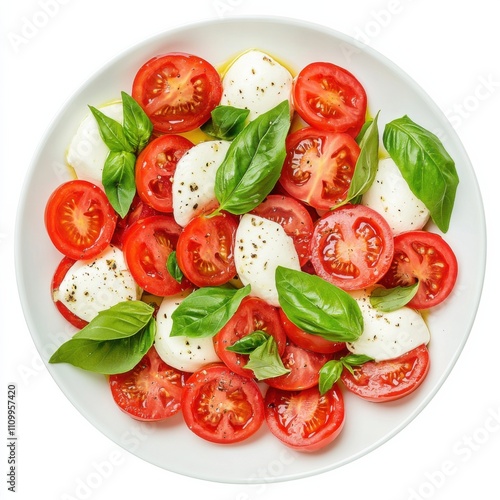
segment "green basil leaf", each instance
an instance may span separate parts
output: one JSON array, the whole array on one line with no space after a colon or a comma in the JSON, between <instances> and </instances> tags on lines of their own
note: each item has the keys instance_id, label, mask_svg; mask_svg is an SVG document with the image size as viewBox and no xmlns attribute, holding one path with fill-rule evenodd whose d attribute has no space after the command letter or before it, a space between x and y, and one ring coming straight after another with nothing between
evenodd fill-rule
<instances>
[{"instance_id":1,"label":"green basil leaf","mask_svg":"<svg viewBox=\"0 0 500 500\"><path fill-rule=\"evenodd\" d=\"M153 129L153 125L151 121L140 105L131 96L124 92L121 92L123 107L123 131L127 141L135 152L138 153L145 147L149 140Z\"/></svg>"},{"instance_id":2,"label":"green basil leaf","mask_svg":"<svg viewBox=\"0 0 500 500\"><path fill-rule=\"evenodd\" d=\"M173 325L172 326L171 336L186 336L192 338L200 338L213 336L220 331L223 327L235 313L244 297L250 293L250 286L239 289L224 287L206 287L198 289L193 292L185 298L172 314Z\"/></svg>"},{"instance_id":3,"label":"green basil leaf","mask_svg":"<svg viewBox=\"0 0 500 500\"><path fill-rule=\"evenodd\" d=\"M369 356L362 354L355 354L351 353L341 358L342 363L346 366L358 366L370 361L374 361L372 360L374 359Z\"/></svg>"},{"instance_id":4,"label":"green basil leaf","mask_svg":"<svg viewBox=\"0 0 500 500\"><path fill-rule=\"evenodd\" d=\"M419 280L412 285L403 287L398 286L398 287L387 289L383 287L378 287L373 290L370 296L370 302L372 307L382 312L390 312L398 309L404 306L418 293Z\"/></svg>"},{"instance_id":5,"label":"green basil leaf","mask_svg":"<svg viewBox=\"0 0 500 500\"><path fill-rule=\"evenodd\" d=\"M172 251L168 256L166 265L169 273L178 283L182 282L184 276L182 271L179 267L176 255L176 251Z\"/></svg>"},{"instance_id":6,"label":"green basil leaf","mask_svg":"<svg viewBox=\"0 0 500 500\"><path fill-rule=\"evenodd\" d=\"M279 303L288 319L301 329L312 334L317 334L329 340L339 342L351 342L359 338L363 330L363 319L361 311L355 299L351 297L348 293L329 283L317 276L279 266L276 271L276 281Z\"/></svg>"},{"instance_id":7,"label":"green basil leaf","mask_svg":"<svg viewBox=\"0 0 500 500\"><path fill-rule=\"evenodd\" d=\"M270 334L267 340L253 350L249 355L249 361L246 363L245 368L252 370L257 381L275 377L289 373L291 371L285 368L279 355L276 341Z\"/></svg>"},{"instance_id":8,"label":"green basil leaf","mask_svg":"<svg viewBox=\"0 0 500 500\"><path fill-rule=\"evenodd\" d=\"M108 375L127 372L136 366L152 346L155 338L156 322L151 318L145 327L132 336L110 340L94 340L86 338L73 338L62 344L50 358L49 363L68 363L85 370Z\"/></svg>"},{"instance_id":9,"label":"green basil leaf","mask_svg":"<svg viewBox=\"0 0 500 500\"><path fill-rule=\"evenodd\" d=\"M142 301L124 301L102 311L83 328L73 336L73 338L102 341L107 340L113 340L126 338L134 335L146 326L153 316L154 308Z\"/></svg>"},{"instance_id":10,"label":"green basil leaf","mask_svg":"<svg viewBox=\"0 0 500 500\"><path fill-rule=\"evenodd\" d=\"M271 191L279 178L286 153L285 141L290 125L290 113L289 104L287 100L259 116L245 127L232 142L227 153L216 174L215 193L220 206L217 212L224 210L238 215L248 212L257 206Z\"/></svg>"},{"instance_id":11,"label":"green basil leaf","mask_svg":"<svg viewBox=\"0 0 500 500\"><path fill-rule=\"evenodd\" d=\"M127 139L125 135L123 126L120 123L106 115L98 109L92 106L89 106L90 109L97 122L100 134L102 139L110 151L120 152L124 151L133 152L133 148Z\"/></svg>"},{"instance_id":12,"label":"green basil leaf","mask_svg":"<svg viewBox=\"0 0 500 500\"><path fill-rule=\"evenodd\" d=\"M222 140L232 140L244 129L250 110L248 109L244 109L220 105L212 110L210 120L201 126L201 130L207 134Z\"/></svg>"},{"instance_id":13,"label":"green basil leaf","mask_svg":"<svg viewBox=\"0 0 500 500\"><path fill-rule=\"evenodd\" d=\"M448 232L459 180L454 161L450 156L437 136L414 122L407 115L403 117L392 121L385 126L383 137L383 143L389 154L400 170L403 177L416 197L424 203L430 212L432 219L441 231Z\"/></svg>"},{"instance_id":14,"label":"green basil leaf","mask_svg":"<svg viewBox=\"0 0 500 500\"><path fill-rule=\"evenodd\" d=\"M319 390L321 394L324 394L332 388L335 383L339 380L343 371L344 366L341 360L330 360L323 365L319 372Z\"/></svg>"},{"instance_id":15,"label":"green basil leaf","mask_svg":"<svg viewBox=\"0 0 500 500\"><path fill-rule=\"evenodd\" d=\"M243 337L236 341L233 345L226 347L226 350L237 353L242 354L251 354L255 349L261 345L266 342L270 335L260 329Z\"/></svg>"},{"instance_id":16,"label":"green basil leaf","mask_svg":"<svg viewBox=\"0 0 500 500\"><path fill-rule=\"evenodd\" d=\"M136 192L135 179L135 163L136 159L134 154L124 151L110 151L104 165L102 177L103 186L108 199L115 210L121 217L125 217L128 212Z\"/></svg>"},{"instance_id":17,"label":"green basil leaf","mask_svg":"<svg viewBox=\"0 0 500 500\"><path fill-rule=\"evenodd\" d=\"M360 154L357 160L353 177L345 201L338 206L351 202L366 192L372 184L375 178L378 169L379 153L378 112L373 121L370 122L363 134L360 144Z\"/></svg>"}]
</instances>

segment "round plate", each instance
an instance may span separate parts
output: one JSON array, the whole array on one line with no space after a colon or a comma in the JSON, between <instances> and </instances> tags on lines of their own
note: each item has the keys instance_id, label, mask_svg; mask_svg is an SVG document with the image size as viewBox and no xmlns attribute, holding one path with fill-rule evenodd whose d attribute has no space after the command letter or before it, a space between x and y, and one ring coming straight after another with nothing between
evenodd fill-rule
<instances>
[{"instance_id":1,"label":"round plate","mask_svg":"<svg viewBox=\"0 0 500 500\"><path fill-rule=\"evenodd\" d=\"M171 471L198 478L222 482L254 483L284 480L312 475L341 466L373 450L402 429L426 406L447 377L461 352L472 327L482 288L485 262L485 224L481 198L473 169L459 139L443 114L415 82L388 60L371 49L337 32L318 26L280 18L245 18L209 21L179 28L157 36L133 48L114 60L88 81L66 105L47 133L29 171L19 206L16 239L16 264L20 296L28 325L37 348L46 363L57 347L74 333L52 304L49 291L52 275L61 256L53 247L45 231L43 217L46 200L57 185L70 178L65 162L65 151L80 122L87 113L89 104L96 106L119 97L122 90L130 93L133 78L138 68L151 57L171 51L181 51L199 55L218 67L245 49L258 48L276 57L296 72L312 61L331 61L350 70L366 87L371 113L380 110L379 131L389 121L406 114L416 122L438 135L455 162L461 180L450 228L445 237L456 252L460 268L457 285L451 297L427 316L432 338L430 345L431 369L423 385L412 395L397 402L380 404L369 403L345 393L346 423L339 439L319 453L305 454L287 449L263 427L251 440L232 446L215 445L202 440L189 431L178 414L163 423L151 424L134 421L118 409L111 397L106 378L65 364L47 365L51 374L66 396L93 425L116 443L145 460Z\"/></svg>"}]
</instances>

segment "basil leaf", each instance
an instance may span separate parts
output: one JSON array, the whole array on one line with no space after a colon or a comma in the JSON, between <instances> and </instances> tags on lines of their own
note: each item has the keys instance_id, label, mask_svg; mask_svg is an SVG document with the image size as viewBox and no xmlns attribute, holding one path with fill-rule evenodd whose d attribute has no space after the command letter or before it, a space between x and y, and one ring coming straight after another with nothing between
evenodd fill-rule
<instances>
[{"instance_id":1,"label":"basil leaf","mask_svg":"<svg viewBox=\"0 0 500 500\"><path fill-rule=\"evenodd\" d=\"M198 338L209 337L218 333L234 314L238 308L243 298L250 293L250 287L248 284L246 287L239 289L224 287L208 287L197 289L185 298L172 314L173 325L170 336L186 336L192 338Z\"/></svg>"},{"instance_id":2,"label":"basil leaf","mask_svg":"<svg viewBox=\"0 0 500 500\"><path fill-rule=\"evenodd\" d=\"M232 140L242 131L246 124L246 120L250 112L250 109L244 109L220 105L213 109L211 113L211 119L201 126L201 130L207 134L222 140Z\"/></svg>"},{"instance_id":3,"label":"basil leaf","mask_svg":"<svg viewBox=\"0 0 500 500\"><path fill-rule=\"evenodd\" d=\"M257 381L275 377L289 373L291 371L285 368L279 355L276 341L270 334L267 340L253 350L249 355L249 361L246 363L245 368L252 370Z\"/></svg>"},{"instance_id":4,"label":"basil leaf","mask_svg":"<svg viewBox=\"0 0 500 500\"><path fill-rule=\"evenodd\" d=\"M378 287L373 290L370 296L370 303L372 307L382 312L389 312L394 311L404 306L418 293L419 280L412 285L403 287L398 286L398 287L387 289L383 287Z\"/></svg>"},{"instance_id":5,"label":"basil leaf","mask_svg":"<svg viewBox=\"0 0 500 500\"><path fill-rule=\"evenodd\" d=\"M448 231L459 179L454 162L437 136L414 122L407 115L403 117L392 121L385 126L383 137L383 143L389 154L399 168L403 177L406 181L414 195L426 205L433 220L440 230L444 232Z\"/></svg>"},{"instance_id":6,"label":"basil leaf","mask_svg":"<svg viewBox=\"0 0 500 500\"><path fill-rule=\"evenodd\" d=\"M261 345L266 342L270 335L260 329L254 332L243 337L236 341L233 345L226 347L226 350L237 353L242 354L251 354L255 349Z\"/></svg>"},{"instance_id":7,"label":"basil leaf","mask_svg":"<svg viewBox=\"0 0 500 500\"><path fill-rule=\"evenodd\" d=\"M224 159L216 172L215 193L220 206L216 212L224 210L239 215L248 212L257 206L271 191L279 178L286 153L285 141L290 125L290 113L289 104L287 100L259 116L245 127L232 142Z\"/></svg>"},{"instance_id":8,"label":"basil leaf","mask_svg":"<svg viewBox=\"0 0 500 500\"><path fill-rule=\"evenodd\" d=\"M131 96L124 92L121 93L123 108L123 132L127 141L135 152L138 153L145 147L149 140L153 129L153 125L151 121L140 105Z\"/></svg>"},{"instance_id":9,"label":"basil leaf","mask_svg":"<svg viewBox=\"0 0 500 500\"><path fill-rule=\"evenodd\" d=\"M142 301L124 301L102 311L83 328L73 336L73 339L100 340L98 341L121 339L129 337L134 335L147 325L153 316L154 308Z\"/></svg>"},{"instance_id":10,"label":"basil leaf","mask_svg":"<svg viewBox=\"0 0 500 500\"><path fill-rule=\"evenodd\" d=\"M337 342L350 342L356 340L362 333L364 324L361 311L355 299L346 292L315 275L278 266L276 273L276 281L279 303L288 319L297 326L308 333L317 334L329 340Z\"/></svg>"},{"instance_id":11,"label":"basil leaf","mask_svg":"<svg viewBox=\"0 0 500 500\"><path fill-rule=\"evenodd\" d=\"M90 109L97 122L100 134L102 139L110 151L120 152L124 151L133 152L133 148L128 141L125 135L123 127L120 123L106 115L98 109L92 106L89 106Z\"/></svg>"},{"instance_id":12,"label":"basil leaf","mask_svg":"<svg viewBox=\"0 0 500 500\"><path fill-rule=\"evenodd\" d=\"M331 360L324 364L319 373L319 389L321 394L325 393L333 387L333 386L340 378L344 369L346 369L352 373L354 373L353 366L359 366L374 359L370 357L362 354L349 354L337 360Z\"/></svg>"},{"instance_id":13,"label":"basil leaf","mask_svg":"<svg viewBox=\"0 0 500 500\"><path fill-rule=\"evenodd\" d=\"M103 186L108 199L115 210L122 218L127 214L136 192L135 179L135 163L136 159L134 154L126 151L110 151L106 159L103 170L102 179Z\"/></svg>"},{"instance_id":14,"label":"basil leaf","mask_svg":"<svg viewBox=\"0 0 500 500\"><path fill-rule=\"evenodd\" d=\"M184 276L182 271L179 266L176 255L176 251L174 249L168 256L166 265L169 273L178 283L182 282Z\"/></svg>"},{"instance_id":15,"label":"basil leaf","mask_svg":"<svg viewBox=\"0 0 500 500\"><path fill-rule=\"evenodd\" d=\"M356 164L353 177L345 200L339 206L346 204L352 201L363 194L369 189L373 182L377 173L379 156L379 147L378 118L379 112L373 120L364 131L360 144L361 149Z\"/></svg>"}]
</instances>

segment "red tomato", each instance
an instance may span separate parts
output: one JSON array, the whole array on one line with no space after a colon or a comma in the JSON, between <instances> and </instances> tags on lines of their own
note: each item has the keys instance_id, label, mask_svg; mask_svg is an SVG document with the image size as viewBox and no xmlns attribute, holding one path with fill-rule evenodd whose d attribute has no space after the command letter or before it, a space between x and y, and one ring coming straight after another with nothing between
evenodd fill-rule
<instances>
[{"instance_id":1,"label":"red tomato","mask_svg":"<svg viewBox=\"0 0 500 500\"><path fill-rule=\"evenodd\" d=\"M325 214L317 221L311 243L311 261L318 276L345 290L355 290L367 287L377 282L388 270L393 258L394 246L392 231L384 218L374 210L362 205L346 205Z\"/></svg>"},{"instance_id":2,"label":"red tomato","mask_svg":"<svg viewBox=\"0 0 500 500\"><path fill-rule=\"evenodd\" d=\"M375 402L385 402L399 399L413 392L423 381L429 370L430 363L429 352L424 344L399 357L389 360L376 362L372 361L353 367L354 375L347 370L343 371L341 379L348 390L367 400Z\"/></svg>"},{"instance_id":3,"label":"red tomato","mask_svg":"<svg viewBox=\"0 0 500 500\"><path fill-rule=\"evenodd\" d=\"M169 274L166 264L169 254L175 249L182 228L177 224L171 215L155 215L137 221L129 227L125 235L123 250L128 267L134 279L139 286L151 294L159 296L166 296L173 295L190 286L187 282L179 283Z\"/></svg>"},{"instance_id":4,"label":"red tomato","mask_svg":"<svg viewBox=\"0 0 500 500\"><path fill-rule=\"evenodd\" d=\"M221 213L219 216L207 217L202 215L194 218L187 224L181 233L177 245L177 259L179 266L188 280L200 287L207 286L216 286L224 284L236 276L236 269L233 252L235 236L238 225L238 218L228 213Z\"/></svg>"},{"instance_id":5,"label":"red tomato","mask_svg":"<svg viewBox=\"0 0 500 500\"><path fill-rule=\"evenodd\" d=\"M309 125L325 130L347 133L354 137L359 133L365 121L367 105L367 98L365 90L359 81L350 72L343 68L328 62L313 62L300 71L294 82L293 91L294 108L302 119Z\"/></svg>"},{"instance_id":6,"label":"red tomato","mask_svg":"<svg viewBox=\"0 0 500 500\"><path fill-rule=\"evenodd\" d=\"M349 189L360 150L359 146L353 138L347 134L339 134L306 127L289 135L286 140L286 156L279 181L284 189L293 197L306 203L319 210L328 210L345 200Z\"/></svg>"},{"instance_id":7,"label":"red tomato","mask_svg":"<svg viewBox=\"0 0 500 500\"><path fill-rule=\"evenodd\" d=\"M178 161L186 151L190 149L194 144L183 136L169 134L165 134L156 138L152 141L142 150L137 159L136 164L135 176L137 192L141 199L155 209L161 212L168 213L172 213L173 209L172 204L172 183L175 170Z\"/></svg>"},{"instance_id":8,"label":"red tomato","mask_svg":"<svg viewBox=\"0 0 500 500\"><path fill-rule=\"evenodd\" d=\"M109 245L116 225L117 215L108 200L104 192L97 186L85 180L72 180L59 185L51 195L48 200L45 211L45 224L49 237L56 248L65 255L76 260L94 258Z\"/></svg>"},{"instance_id":9,"label":"red tomato","mask_svg":"<svg viewBox=\"0 0 500 500\"><path fill-rule=\"evenodd\" d=\"M407 305L417 309L424 309L436 306L448 297L455 285L458 272L458 265L456 257L450 246L440 235L425 231L410 231L396 236L394 240L394 257L391 265L384 277L380 280L381 284L388 288L413 285L418 280L419 286L417 293Z\"/></svg>"},{"instance_id":10,"label":"red tomato","mask_svg":"<svg viewBox=\"0 0 500 500\"><path fill-rule=\"evenodd\" d=\"M56 297L59 291L59 286L69 270L76 261L67 257L63 257L55 271L51 284L52 296L57 309L68 322L77 328L80 329L84 328L88 323L87 321L76 315L71 311L59 300Z\"/></svg>"},{"instance_id":11,"label":"red tomato","mask_svg":"<svg viewBox=\"0 0 500 500\"><path fill-rule=\"evenodd\" d=\"M284 229L286 234L292 238L299 257L300 265L304 265L309 259L309 244L313 229L313 221L309 212L301 202L289 196L275 194L271 194L258 206L251 212L261 217L271 220L280 224Z\"/></svg>"},{"instance_id":12,"label":"red tomato","mask_svg":"<svg viewBox=\"0 0 500 500\"><path fill-rule=\"evenodd\" d=\"M212 442L226 444L238 442L248 438L260 428L264 420L264 408L263 397L257 384L249 378L239 376L222 364L213 364L192 374L187 381L182 396L182 410L184 418L190 430L200 437Z\"/></svg>"},{"instance_id":13,"label":"red tomato","mask_svg":"<svg viewBox=\"0 0 500 500\"><path fill-rule=\"evenodd\" d=\"M301 391L287 391L273 388L269 388L265 397L265 415L267 424L271 432L287 446L300 451L310 452L318 450L331 443L340 433L344 423L345 414L343 397L338 387L334 385L331 390L321 395L317 386Z\"/></svg>"},{"instance_id":14,"label":"red tomato","mask_svg":"<svg viewBox=\"0 0 500 500\"><path fill-rule=\"evenodd\" d=\"M327 361L333 358L328 354L314 352L303 348L296 345L289 341L281 358L284 366L284 368L291 370L286 374L264 380L270 386L279 389L293 391L307 389L318 384L319 380L319 371Z\"/></svg>"},{"instance_id":15,"label":"red tomato","mask_svg":"<svg viewBox=\"0 0 500 500\"><path fill-rule=\"evenodd\" d=\"M329 354L341 351L345 348L345 342L334 342L326 339L319 335L308 333L299 328L287 318L282 309L279 309L280 318L288 339L298 346L308 350L320 353Z\"/></svg>"},{"instance_id":16,"label":"red tomato","mask_svg":"<svg viewBox=\"0 0 500 500\"><path fill-rule=\"evenodd\" d=\"M240 375L252 378L254 375L252 370L243 367L248 361L248 356L226 350L226 347L233 345L236 341L257 330L261 330L273 336L276 341L279 355L283 354L286 344L286 335L284 329L282 328L277 308L270 305L260 298L247 296L242 301L238 309L234 315L218 333L214 337L214 344L215 350L220 359L232 370Z\"/></svg>"},{"instance_id":17,"label":"red tomato","mask_svg":"<svg viewBox=\"0 0 500 500\"><path fill-rule=\"evenodd\" d=\"M140 67L134 79L132 89L132 95L142 107L152 122L156 132L163 133L175 133L186 132L197 128L211 117L211 112L219 103L222 93L222 86L220 76L214 67L205 60L194 55L182 53L170 53L165 55L152 58Z\"/></svg>"},{"instance_id":18,"label":"red tomato","mask_svg":"<svg viewBox=\"0 0 500 500\"><path fill-rule=\"evenodd\" d=\"M165 419L180 411L182 390L189 375L169 366L160 358L153 346L136 366L128 372L109 376L109 384L113 398L120 409L136 419L144 421L157 421Z\"/></svg>"}]
</instances>

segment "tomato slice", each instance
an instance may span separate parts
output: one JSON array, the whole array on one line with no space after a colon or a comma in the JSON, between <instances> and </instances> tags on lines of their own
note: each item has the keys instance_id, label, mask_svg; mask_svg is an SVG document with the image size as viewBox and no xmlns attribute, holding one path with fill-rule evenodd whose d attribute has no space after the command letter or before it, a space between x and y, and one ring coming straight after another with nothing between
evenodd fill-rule
<instances>
[{"instance_id":1,"label":"tomato slice","mask_svg":"<svg viewBox=\"0 0 500 500\"><path fill-rule=\"evenodd\" d=\"M366 93L362 85L355 76L344 68L328 62L315 62L308 65L300 71L295 80L292 92L293 96L294 108L302 119L309 125L325 130L347 133L354 137L360 132L366 117L367 101Z\"/></svg>"},{"instance_id":2,"label":"tomato slice","mask_svg":"<svg viewBox=\"0 0 500 500\"><path fill-rule=\"evenodd\" d=\"M371 361L359 366L353 367L353 375L347 369L342 372L341 379L344 385L348 390L365 399L374 402L385 402L399 399L411 393L420 386L429 371L430 359L428 349L424 344L394 359L376 362Z\"/></svg>"},{"instance_id":3,"label":"tomato slice","mask_svg":"<svg viewBox=\"0 0 500 500\"><path fill-rule=\"evenodd\" d=\"M236 341L256 331L261 330L273 336L276 341L278 353L281 356L284 352L286 344L286 335L280 321L278 310L261 299L256 297L247 296L242 301L237 311L221 330L214 337L214 344L215 350L220 359L232 370L236 373L240 375L252 378L254 377L253 371L244 367L248 361L248 356L227 350L226 347L232 346Z\"/></svg>"},{"instance_id":4,"label":"tomato slice","mask_svg":"<svg viewBox=\"0 0 500 500\"><path fill-rule=\"evenodd\" d=\"M108 246L115 230L117 219L117 215L108 200L104 192L97 186L85 180L72 180L59 185L49 197L45 210L45 225L49 236L53 244L62 254L75 260L94 258Z\"/></svg>"},{"instance_id":5,"label":"tomato slice","mask_svg":"<svg viewBox=\"0 0 500 500\"><path fill-rule=\"evenodd\" d=\"M74 265L76 261L68 257L63 257L56 269L51 284L52 296L56 307L61 315L71 324L78 329L84 328L88 323L87 321L81 318L68 309L61 301L57 299L58 290L60 285L70 268Z\"/></svg>"},{"instance_id":6,"label":"tomato slice","mask_svg":"<svg viewBox=\"0 0 500 500\"><path fill-rule=\"evenodd\" d=\"M347 134L339 134L306 127L290 134L286 140L286 156L279 181L285 191L295 198L319 210L328 210L345 200L347 195L354 172L356 163L360 153L360 148L354 139Z\"/></svg>"},{"instance_id":7,"label":"tomato slice","mask_svg":"<svg viewBox=\"0 0 500 500\"><path fill-rule=\"evenodd\" d=\"M301 391L289 391L277 389L272 387L268 389L264 400L266 421L270 431L288 447L301 451L309 452L316 451L330 444L340 433L343 427L345 415L343 396L336 384L322 396L317 386Z\"/></svg>"},{"instance_id":8,"label":"tomato slice","mask_svg":"<svg viewBox=\"0 0 500 500\"><path fill-rule=\"evenodd\" d=\"M175 221L172 215L154 215L137 221L127 229L124 240L123 250L126 261L133 278L141 288L154 295L161 296L168 296L176 294L185 289L189 288L190 284L185 279L180 284L171 276L167 269L167 258L176 247L178 239L182 229Z\"/></svg>"},{"instance_id":9,"label":"tomato slice","mask_svg":"<svg viewBox=\"0 0 500 500\"><path fill-rule=\"evenodd\" d=\"M185 420L190 430L200 437L212 442L224 444L236 443L250 437L260 428L264 420L264 407L263 398L258 386L253 380L238 375L222 364L214 364L193 373L186 382L182 397L182 412Z\"/></svg>"},{"instance_id":10,"label":"tomato slice","mask_svg":"<svg viewBox=\"0 0 500 500\"><path fill-rule=\"evenodd\" d=\"M156 138L152 141L142 150L137 159L135 175L137 192L141 199L155 209L161 212L168 213L173 213L172 198L172 183L175 170L177 163L184 153L190 149L194 144L183 136L171 134L166 134Z\"/></svg>"},{"instance_id":11,"label":"tomato slice","mask_svg":"<svg viewBox=\"0 0 500 500\"><path fill-rule=\"evenodd\" d=\"M109 382L112 396L119 408L137 420L148 421L157 421L166 419L180 411L182 390L189 375L166 364L159 356L153 346L133 369L125 373L110 375Z\"/></svg>"},{"instance_id":12,"label":"tomato slice","mask_svg":"<svg viewBox=\"0 0 500 500\"><path fill-rule=\"evenodd\" d=\"M299 258L300 266L304 265L309 259L309 245L314 226L312 217L309 212L303 204L297 200L289 196L275 194L271 194L258 206L251 212L261 217L271 220L280 224L284 229L286 234L292 238Z\"/></svg>"},{"instance_id":13,"label":"tomato slice","mask_svg":"<svg viewBox=\"0 0 500 500\"><path fill-rule=\"evenodd\" d=\"M381 215L368 207L361 205L346 205L325 214L317 221L311 242L311 262L318 276L345 290L355 290L367 287L377 282L388 270L392 261L394 250L394 239L389 225Z\"/></svg>"},{"instance_id":14,"label":"tomato slice","mask_svg":"<svg viewBox=\"0 0 500 500\"><path fill-rule=\"evenodd\" d=\"M394 257L390 267L379 283L388 288L413 285L418 280L419 286L417 293L407 305L416 309L424 309L436 306L442 302L449 296L455 285L458 273L458 262L452 249L446 241L438 234L425 231L411 231L395 236L394 241Z\"/></svg>"},{"instance_id":15,"label":"tomato slice","mask_svg":"<svg viewBox=\"0 0 500 500\"><path fill-rule=\"evenodd\" d=\"M224 284L236 276L236 269L233 250L236 231L238 227L238 218L228 213L221 213L220 215L209 217L202 215L194 218L186 225L179 237L176 256L179 266L188 280L200 287L207 286L216 286Z\"/></svg>"},{"instance_id":16,"label":"tomato slice","mask_svg":"<svg viewBox=\"0 0 500 500\"><path fill-rule=\"evenodd\" d=\"M132 89L132 96L142 107L151 120L155 131L159 133L175 133L186 132L197 128L210 118L211 112L219 103L222 93L222 85L220 77L215 68L205 60L197 56L184 53L170 53L165 55L154 57L141 66L134 79Z\"/></svg>"}]
</instances>

